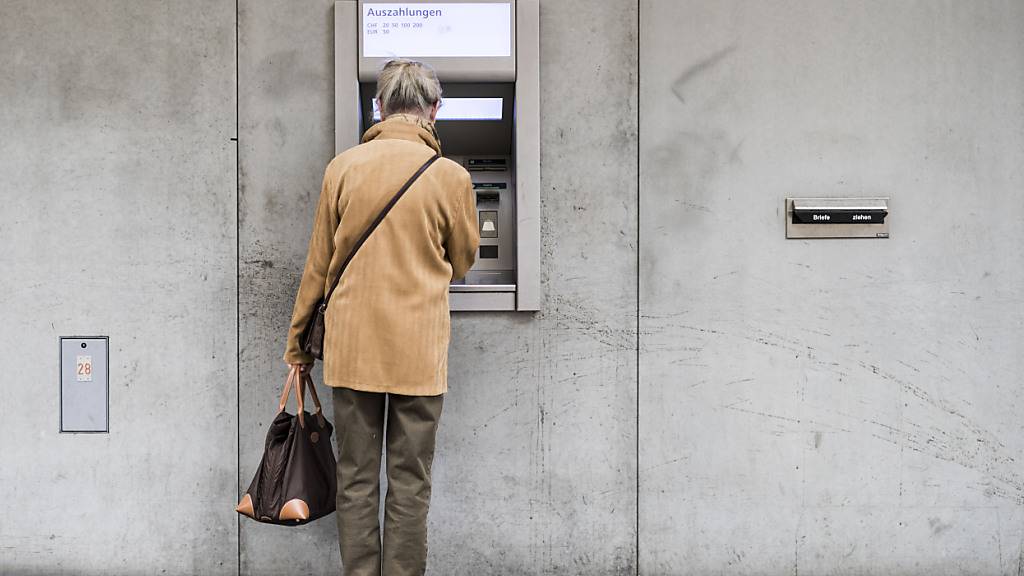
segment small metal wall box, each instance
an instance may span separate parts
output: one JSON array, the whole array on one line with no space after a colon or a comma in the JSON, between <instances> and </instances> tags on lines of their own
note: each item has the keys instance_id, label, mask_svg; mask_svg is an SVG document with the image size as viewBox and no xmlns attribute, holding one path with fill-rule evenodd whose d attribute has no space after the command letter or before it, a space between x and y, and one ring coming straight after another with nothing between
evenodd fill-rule
<instances>
[{"instance_id":1,"label":"small metal wall box","mask_svg":"<svg viewBox=\"0 0 1024 576\"><path fill-rule=\"evenodd\" d=\"M786 238L889 238L889 198L786 198Z\"/></svg>"},{"instance_id":2,"label":"small metal wall box","mask_svg":"<svg viewBox=\"0 0 1024 576\"><path fill-rule=\"evenodd\" d=\"M60 337L60 432L109 432L109 390L108 377L109 353L108 338L103 336L92 337Z\"/></svg>"}]
</instances>

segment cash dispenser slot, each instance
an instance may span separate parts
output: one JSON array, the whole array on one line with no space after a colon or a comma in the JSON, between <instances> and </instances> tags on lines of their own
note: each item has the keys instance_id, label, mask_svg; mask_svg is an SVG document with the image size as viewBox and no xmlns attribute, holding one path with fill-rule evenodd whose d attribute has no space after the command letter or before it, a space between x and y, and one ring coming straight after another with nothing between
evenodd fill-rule
<instances>
[{"instance_id":1,"label":"cash dispenser slot","mask_svg":"<svg viewBox=\"0 0 1024 576\"><path fill-rule=\"evenodd\" d=\"M486 205L486 207L492 207L491 204L496 208L500 200L501 193L507 189L506 183L474 183L474 189L476 196L478 207L483 207L480 205Z\"/></svg>"}]
</instances>

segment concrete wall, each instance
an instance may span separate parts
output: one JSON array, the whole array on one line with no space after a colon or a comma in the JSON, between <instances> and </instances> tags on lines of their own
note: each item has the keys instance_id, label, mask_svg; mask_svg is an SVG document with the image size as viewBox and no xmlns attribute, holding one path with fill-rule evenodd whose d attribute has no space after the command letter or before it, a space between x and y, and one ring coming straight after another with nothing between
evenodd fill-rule
<instances>
[{"instance_id":1,"label":"concrete wall","mask_svg":"<svg viewBox=\"0 0 1024 576\"><path fill-rule=\"evenodd\" d=\"M562 575L567 574L619 575L635 573L636 511L636 251L637 221L636 6L626 3L575 1L541 3L541 115L542 311L538 314L465 314L454 317L449 390L440 434L432 517L432 574Z\"/></svg>"},{"instance_id":2,"label":"concrete wall","mask_svg":"<svg viewBox=\"0 0 1024 576\"><path fill-rule=\"evenodd\" d=\"M622 574L635 572L636 220L637 199L636 104L636 6L625 4L599 6L583 1L542 3L542 159L544 312L540 314L455 314L450 362L450 381L434 468L430 574ZM325 165L333 155L333 3L300 4L277 1L240 3L240 343L240 487L250 482L285 373L280 359ZM336 574L340 563L334 523L326 520L298 530L241 523L242 570L249 574Z\"/></svg>"},{"instance_id":3,"label":"concrete wall","mask_svg":"<svg viewBox=\"0 0 1024 576\"><path fill-rule=\"evenodd\" d=\"M0 573L5 575L226 574L237 574L237 517L229 505L236 495L236 307L234 6L234 2L40 2L4 0L0 6L0 340L8 369L0 387ZM99 334L110 336L110 434L59 434L58 336Z\"/></svg>"},{"instance_id":4,"label":"concrete wall","mask_svg":"<svg viewBox=\"0 0 1024 576\"><path fill-rule=\"evenodd\" d=\"M1024 536L1024 426L1018 416L1024 312L1020 298L1024 148L1024 9L1019 2L840 2L644 1L640 3L542 2L543 313L455 315L450 386L440 433L431 521L430 574L1019 574ZM17 354L12 375L2 386L0 453L0 574L338 574L339 562L333 521L291 530L238 521L231 507L251 478L284 373L280 356L324 166L333 154L332 2L220 2L5 2L0 5L0 244L0 346ZM91 333L111 335L111 434L58 435L56 337ZM891 195L893 238L883 241L785 241L782 212L785 195Z\"/></svg>"},{"instance_id":5,"label":"concrete wall","mask_svg":"<svg viewBox=\"0 0 1024 576\"><path fill-rule=\"evenodd\" d=\"M240 492L248 488L263 450L267 428L277 410L277 402L287 371L283 362L284 342L303 265L324 169L334 154L333 117L333 2L251 1L239 2L239 291L240 343L239 432L240 458L238 483ZM240 563L244 574L258 575L303 574L337 574L340 563L334 517L303 528L284 528L247 521L240 523ZM321 387L328 417L332 414L329 391Z\"/></svg>"},{"instance_id":6,"label":"concrete wall","mask_svg":"<svg viewBox=\"0 0 1024 576\"><path fill-rule=\"evenodd\" d=\"M1024 279L1018 247L1024 244L1021 191L1024 173L1024 5L1019 2L843 2L645 1L641 2L641 190L640 565L642 574L1020 574L1024 486L1021 384L1024 316L1020 288ZM783 198L798 196L881 195L892 197L891 240L784 240Z\"/></svg>"}]
</instances>

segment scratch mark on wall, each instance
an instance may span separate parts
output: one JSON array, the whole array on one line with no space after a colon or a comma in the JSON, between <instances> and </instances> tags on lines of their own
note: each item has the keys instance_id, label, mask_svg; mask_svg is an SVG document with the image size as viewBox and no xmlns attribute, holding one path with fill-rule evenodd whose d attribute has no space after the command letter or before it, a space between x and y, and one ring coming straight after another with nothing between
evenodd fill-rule
<instances>
[{"instance_id":1,"label":"scratch mark on wall","mask_svg":"<svg viewBox=\"0 0 1024 576\"><path fill-rule=\"evenodd\" d=\"M701 366L708 364L704 351L718 348L722 339L752 342L765 347L786 351L808 359L808 367L833 373L838 382L863 380L864 376L851 373L851 366L868 372L870 378L897 386L896 406L892 422L881 416L846 414L826 406L812 406L815 412L797 417L787 414L780 414L751 405L749 399L719 404L723 408L778 422L814 426L820 430L836 429L846 432L858 432L857 427L847 425L828 414L843 416L871 426L875 431L860 431L896 447L899 452L896 473L901 499L904 491L903 451L908 450L970 469L983 476L984 495L1024 505L1024 481L1016 453L983 425L970 417L970 400L938 395L922 378L926 374L922 363L906 358L892 359L893 367L889 368L876 362L839 357L832 358L798 337L776 330L764 330L746 325L736 332L724 330L718 326L700 325L679 321L688 317L683 312L664 315L648 315L645 331L656 336L670 326L673 332L682 334L684 338L668 341L647 337L643 352L675 354L685 351L690 352L668 361L668 365ZM926 372L940 381L949 382L969 376L943 356L931 350L921 350L943 368L931 367ZM689 385L688 389L710 385L729 386L741 383L746 379L717 381L712 377L704 377ZM928 424L904 419L906 415L927 419ZM819 448L821 439L815 438L814 446ZM844 344L839 350L851 350Z\"/></svg>"},{"instance_id":2,"label":"scratch mark on wall","mask_svg":"<svg viewBox=\"0 0 1024 576\"><path fill-rule=\"evenodd\" d=\"M647 467L641 470L642 475L647 473L665 466L667 466L683 461L689 461L689 455L677 457L653 466Z\"/></svg>"},{"instance_id":3,"label":"scratch mark on wall","mask_svg":"<svg viewBox=\"0 0 1024 576\"><path fill-rule=\"evenodd\" d=\"M1024 505L1024 480L1015 469L1016 459L1007 453L1007 447L990 432L971 420L957 408L946 401L935 397L920 386L899 377L875 365L860 361L861 366L882 378L900 386L900 390L907 393L922 405L939 411L947 418L951 417L953 426L941 428L934 426L924 430L917 426L896 430L896 438L889 437L887 441L894 442L916 452L959 465L986 475L995 483L986 490L987 495L1002 497Z\"/></svg>"},{"instance_id":4,"label":"scratch mark on wall","mask_svg":"<svg viewBox=\"0 0 1024 576\"><path fill-rule=\"evenodd\" d=\"M1017 576L1024 576L1024 532L1022 532L1022 537L1021 541L1019 545L1018 562Z\"/></svg>"},{"instance_id":5,"label":"scratch mark on wall","mask_svg":"<svg viewBox=\"0 0 1024 576\"><path fill-rule=\"evenodd\" d=\"M787 422L800 424L800 420L797 419L761 411L745 409L740 407L735 404L730 404L728 405L722 405L721 407L739 412L741 412L766 418L774 419ZM739 403L747 402L744 400Z\"/></svg>"}]
</instances>

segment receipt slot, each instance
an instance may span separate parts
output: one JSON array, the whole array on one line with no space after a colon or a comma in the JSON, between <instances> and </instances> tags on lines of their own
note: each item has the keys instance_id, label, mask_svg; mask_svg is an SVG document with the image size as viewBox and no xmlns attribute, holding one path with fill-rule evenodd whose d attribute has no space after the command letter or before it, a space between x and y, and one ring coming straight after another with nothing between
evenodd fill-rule
<instances>
[{"instance_id":1,"label":"receipt slot","mask_svg":"<svg viewBox=\"0 0 1024 576\"><path fill-rule=\"evenodd\" d=\"M445 156L463 165L471 175L477 204L480 244L476 262L465 278L450 287L450 308L455 311L537 311L540 305L539 40L539 0L413 1L390 3L356 0L342 0L335 3L335 140L337 153L359 143L360 134L381 118L374 102L377 75L388 60L399 57L422 61L433 67L442 83L443 99L435 124Z\"/></svg>"},{"instance_id":2,"label":"receipt slot","mask_svg":"<svg viewBox=\"0 0 1024 576\"><path fill-rule=\"evenodd\" d=\"M889 225L887 218L889 211L888 198L786 198L786 238L889 238Z\"/></svg>"}]
</instances>

